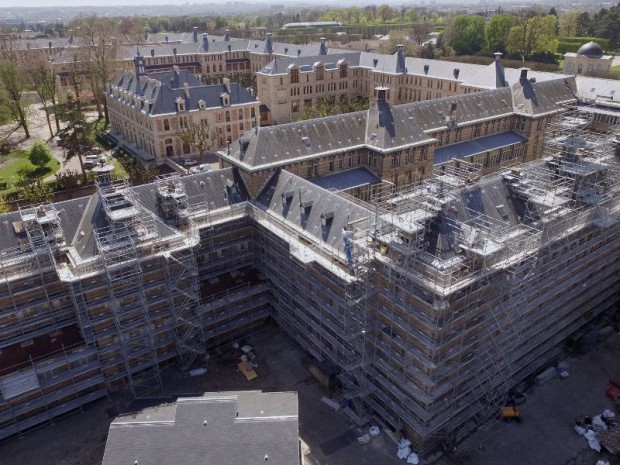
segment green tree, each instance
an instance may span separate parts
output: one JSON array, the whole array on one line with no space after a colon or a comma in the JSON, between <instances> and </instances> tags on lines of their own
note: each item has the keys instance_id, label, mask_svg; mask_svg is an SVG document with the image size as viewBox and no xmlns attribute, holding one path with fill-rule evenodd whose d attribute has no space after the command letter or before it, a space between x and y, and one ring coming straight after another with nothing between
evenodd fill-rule
<instances>
[{"instance_id":1,"label":"green tree","mask_svg":"<svg viewBox=\"0 0 620 465\"><path fill-rule=\"evenodd\" d=\"M389 40L385 41L381 41L379 48L380 52L384 54L392 54L396 53L397 49L397 45L404 45L404 52L405 56L417 56L418 52L418 48L415 44L408 40L404 31L400 30L393 30L389 32Z\"/></svg>"},{"instance_id":2,"label":"green tree","mask_svg":"<svg viewBox=\"0 0 620 465\"><path fill-rule=\"evenodd\" d=\"M559 19L559 35L562 37L574 37L578 36L579 26L578 20L581 12L575 11L570 11L563 14Z\"/></svg>"},{"instance_id":3,"label":"green tree","mask_svg":"<svg viewBox=\"0 0 620 465\"><path fill-rule=\"evenodd\" d=\"M576 36L581 37L591 36L594 32L594 26L591 18L588 12L584 12L578 15L577 22L577 27Z\"/></svg>"},{"instance_id":4,"label":"green tree","mask_svg":"<svg viewBox=\"0 0 620 465\"><path fill-rule=\"evenodd\" d=\"M40 178L36 177L37 178L24 178L16 183L18 197L23 200L28 204L37 204L51 200L53 195L52 188L47 184L43 183Z\"/></svg>"},{"instance_id":5,"label":"green tree","mask_svg":"<svg viewBox=\"0 0 620 465\"><path fill-rule=\"evenodd\" d=\"M389 5L383 4L384 5L380 5L377 9L376 14L379 20L382 24L384 24L388 22L396 16L394 11Z\"/></svg>"},{"instance_id":6,"label":"green tree","mask_svg":"<svg viewBox=\"0 0 620 465\"><path fill-rule=\"evenodd\" d=\"M10 207L6 200L5 196L0 195L0 214L6 213L10 212Z\"/></svg>"},{"instance_id":7,"label":"green tree","mask_svg":"<svg viewBox=\"0 0 620 465\"><path fill-rule=\"evenodd\" d=\"M52 158L51 152L48 147L44 142L40 141L35 141L30 149L28 157L31 164L39 168L43 168Z\"/></svg>"},{"instance_id":8,"label":"green tree","mask_svg":"<svg viewBox=\"0 0 620 465\"><path fill-rule=\"evenodd\" d=\"M19 127L23 128L26 138L30 138L27 113L27 107L22 97L25 89L24 77L24 73L20 70L15 62L11 60L2 60L0 63L0 84L2 85L6 99L6 105L10 114L12 119L16 122Z\"/></svg>"},{"instance_id":9,"label":"green tree","mask_svg":"<svg viewBox=\"0 0 620 465\"><path fill-rule=\"evenodd\" d=\"M486 27L484 18L480 16L468 15L458 15L448 25L444 33L444 42L453 48L457 55L475 54L486 46Z\"/></svg>"},{"instance_id":10,"label":"green tree","mask_svg":"<svg viewBox=\"0 0 620 465\"><path fill-rule=\"evenodd\" d=\"M513 53L521 55L523 61L529 61L533 53L550 52L555 52L557 45L557 36L555 30L556 17L552 15L532 15L524 14L517 17L516 25L511 28L508 43L508 50Z\"/></svg>"},{"instance_id":11,"label":"green tree","mask_svg":"<svg viewBox=\"0 0 620 465\"><path fill-rule=\"evenodd\" d=\"M493 16L490 20L487 26L487 34L488 50L492 53L497 52L506 53L508 37L509 37L510 29L514 26L516 18L510 14L499 14Z\"/></svg>"}]
</instances>

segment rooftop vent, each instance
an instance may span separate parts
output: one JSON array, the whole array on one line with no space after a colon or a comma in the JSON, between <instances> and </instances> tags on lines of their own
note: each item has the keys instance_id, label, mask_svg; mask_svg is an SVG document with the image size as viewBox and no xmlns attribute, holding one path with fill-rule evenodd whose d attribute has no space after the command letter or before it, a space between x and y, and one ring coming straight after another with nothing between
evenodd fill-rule
<instances>
[{"instance_id":1,"label":"rooftop vent","mask_svg":"<svg viewBox=\"0 0 620 465\"><path fill-rule=\"evenodd\" d=\"M460 73L460 69L459 68L455 68L453 71L454 78L457 79L458 79Z\"/></svg>"},{"instance_id":2,"label":"rooftop vent","mask_svg":"<svg viewBox=\"0 0 620 465\"><path fill-rule=\"evenodd\" d=\"M424 73L427 74L428 74L429 69L429 65L424 65Z\"/></svg>"},{"instance_id":3,"label":"rooftop vent","mask_svg":"<svg viewBox=\"0 0 620 465\"><path fill-rule=\"evenodd\" d=\"M310 147L310 141L308 137L304 136L303 138L302 136L302 140L304 144L306 147Z\"/></svg>"}]
</instances>

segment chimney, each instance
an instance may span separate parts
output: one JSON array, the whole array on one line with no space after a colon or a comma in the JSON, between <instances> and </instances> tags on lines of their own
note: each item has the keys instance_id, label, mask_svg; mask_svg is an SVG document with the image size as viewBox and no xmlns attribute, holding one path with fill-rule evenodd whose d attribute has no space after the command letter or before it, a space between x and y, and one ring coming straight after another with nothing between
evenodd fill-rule
<instances>
[{"instance_id":1,"label":"chimney","mask_svg":"<svg viewBox=\"0 0 620 465\"><path fill-rule=\"evenodd\" d=\"M427 75L429 70L429 65L424 65L424 71L425 75Z\"/></svg>"},{"instance_id":2,"label":"chimney","mask_svg":"<svg viewBox=\"0 0 620 465\"><path fill-rule=\"evenodd\" d=\"M302 50L301 49L297 49L297 52L298 58L301 54Z\"/></svg>"},{"instance_id":3,"label":"chimney","mask_svg":"<svg viewBox=\"0 0 620 465\"><path fill-rule=\"evenodd\" d=\"M177 54L177 48L173 48L173 55L176 56Z\"/></svg>"},{"instance_id":4,"label":"chimney","mask_svg":"<svg viewBox=\"0 0 620 465\"><path fill-rule=\"evenodd\" d=\"M174 83L173 87L176 88L180 87L180 80L179 67L175 65L174 67L173 65L174 79Z\"/></svg>"},{"instance_id":5,"label":"chimney","mask_svg":"<svg viewBox=\"0 0 620 465\"><path fill-rule=\"evenodd\" d=\"M190 94L189 93L189 84L186 82L184 82L183 85L183 89L186 97L189 98Z\"/></svg>"},{"instance_id":6,"label":"chimney","mask_svg":"<svg viewBox=\"0 0 620 465\"><path fill-rule=\"evenodd\" d=\"M168 36L165 36L165 41L167 44L169 40Z\"/></svg>"},{"instance_id":7,"label":"chimney","mask_svg":"<svg viewBox=\"0 0 620 465\"><path fill-rule=\"evenodd\" d=\"M379 59L375 58L373 60L373 67L376 68L378 64L378 60Z\"/></svg>"},{"instance_id":8,"label":"chimney","mask_svg":"<svg viewBox=\"0 0 620 465\"><path fill-rule=\"evenodd\" d=\"M230 94L231 94L230 83L230 79L228 78L223 78L222 82L225 87L227 92Z\"/></svg>"},{"instance_id":9,"label":"chimney","mask_svg":"<svg viewBox=\"0 0 620 465\"><path fill-rule=\"evenodd\" d=\"M197 27L193 27L193 42L196 43L198 42L198 29Z\"/></svg>"},{"instance_id":10,"label":"chimney","mask_svg":"<svg viewBox=\"0 0 620 465\"><path fill-rule=\"evenodd\" d=\"M328 54L328 50L326 42L326 38L322 37L323 38L320 38L321 43L319 53L319 55L326 55Z\"/></svg>"},{"instance_id":11,"label":"chimney","mask_svg":"<svg viewBox=\"0 0 620 465\"><path fill-rule=\"evenodd\" d=\"M285 47L284 50L284 54L287 55L288 53L288 47Z\"/></svg>"},{"instance_id":12,"label":"chimney","mask_svg":"<svg viewBox=\"0 0 620 465\"><path fill-rule=\"evenodd\" d=\"M496 82L496 88L507 87L507 83L506 82L504 69L501 61L502 53L500 52L494 52L495 60Z\"/></svg>"},{"instance_id":13,"label":"chimney","mask_svg":"<svg viewBox=\"0 0 620 465\"><path fill-rule=\"evenodd\" d=\"M155 55L155 51L153 47L150 52L151 56L152 57L156 56Z\"/></svg>"},{"instance_id":14,"label":"chimney","mask_svg":"<svg viewBox=\"0 0 620 465\"><path fill-rule=\"evenodd\" d=\"M227 48L229 53L232 51L232 45L230 44L228 44Z\"/></svg>"},{"instance_id":15,"label":"chimney","mask_svg":"<svg viewBox=\"0 0 620 465\"><path fill-rule=\"evenodd\" d=\"M202 40L204 52L208 52L209 46L209 42L207 33L203 33L202 36Z\"/></svg>"},{"instance_id":16,"label":"chimney","mask_svg":"<svg viewBox=\"0 0 620 465\"><path fill-rule=\"evenodd\" d=\"M266 53L270 54L274 53L273 52L272 33L267 33L266 45L265 50Z\"/></svg>"},{"instance_id":17,"label":"chimney","mask_svg":"<svg viewBox=\"0 0 620 465\"><path fill-rule=\"evenodd\" d=\"M520 82L523 83L528 80L528 71L531 69L527 68L520 68Z\"/></svg>"},{"instance_id":18,"label":"chimney","mask_svg":"<svg viewBox=\"0 0 620 465\"><path fill-rule=\"evenodd\" d=\"M459 68L455 68L453 71L454 78L457 79L458 79L460 73L460 69Z\"/></svg>"},{"instance_id":19,"label":"chimney","mask_svg":"<svg viewBox=\"0 0 620 465\"><path fill-rule=\"evenodd\" d=\"M48 44L48 49L51 50L52 48L52 41L49 41Z\"/></svg>"},{"instance_id":20,"label":"chimney","mask_svg":"<svg viewBox=\"0 0 620 465\"><path fill-rule=\"evenodd\" d=\"M225 30L224 41L230 41L231 37L230 39L230 33L229 29L227 29Z\"/></svg>"},{"instance_id":21,"label":"chimney","mask_svg":"<svg viewBox=\"0 0 620 465\"><path fill-rule=\"evenodd\" d=\"M398 43L397 48L397 69L396 71L403 74L406 74L407 70L405 60L404 49L404 45Z\"/></svg>"}]
</instances>

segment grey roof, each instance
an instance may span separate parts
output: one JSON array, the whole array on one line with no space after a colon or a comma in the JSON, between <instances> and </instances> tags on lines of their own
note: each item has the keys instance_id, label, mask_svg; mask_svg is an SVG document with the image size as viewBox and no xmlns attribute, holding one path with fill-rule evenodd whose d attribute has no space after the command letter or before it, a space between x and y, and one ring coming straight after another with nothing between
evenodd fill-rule
<instances>
[{"instance_id":1,"label":"grey roof","mask_svg":"<svg viewBox=\"0 0 620 465\"><path fill-rule=\"evenodd\" d=\"M229 105L236 105L257 102L256 98L245 88L238 83L206 85L201 84L199 80L186 70L173 71L149 74L144 80L140 81L133 72L127 71L121 72L120 76L116 82L116 86L130 93L144 98L149 107L147 112L151 115L177 113L177 100L181 99L185 104L185 111L196 110L200 109L199 101L203 101L206 108L218 108L223 106L222 95L229 94ZM188 96L183 87L184 83L188 83Z\"/></svg>"},{"instance_id":2,"label":"grey roof","mask_svg":"<svg viewBox=\"0 0 620 465\"><path fill-rule=\"evenodd\" d=\"M106 219L97 193L92 195L55 204L67 245L72 245L83 259L95 256L97 252L95 236L96 230L107 226ZM231 168L204 173L198 173L178 178L186 190L189 207L205 206L211 210L223 208L235 203L243 202L249 198L243 184ZM132 188L135 195L134 199L139 208L154 218L155 226L160 237L168 237L177 233L160 218L156 200L156 185L151 183ZM22 221L18 211L0 215L0 253L20 246L20 240L25 241L25 236L16 234L12 223Z\"/></svg>"},{"instance_id":3,"label":"grey roof","mask_svg":"<svg viewBox=\"0 0 620 465\"><path fill-rule=\"evenodd\" d=\"M334 246L342 250L343 244L343 231L347 224L372 217L372 213L367 209L313 183L284 170L276 172L261 194L256 199L257 204L281 218L286 219L288 223L299 230L311 235L327 244Z\"/></svg>"},{"instance_id":4,"label":"grey roof","mask_svg":"<svg viewBox=\"0 0 620 465\"><path fill-rule=\"evenodd\" d=\"M440 164L453 159L462 159L477 154L527 141L526 138L512 131L507 131L502 133L494 134L438 148L435 150L434 159L434 164Z\"/></svg>"},{"instance_id":5,"label":"grey roof","mask_svg":"<svg viewBox=\"0 0 620 465\"><path fill-rule=\"evenodd\" d=\"M594 41L590 41L580 47L576 53L578 55L585 56L589 58L603 58L603 51L600 45Z\"/></svg>"},{"instance_id":6,"label":"grey roof","mask_svg":"<svg viewBox=\"0 0 620 465\"><path fill-rule=\"evenodd\" d=\"M297 394L292 392L264 393L250 391L233 393L206 393L203 397L179 398L174 402L163 398L160 406L152 401L141 409L139 404L130 414L119 417L111 424L103 459L103 465L145 464L152 465L164 465L173 464L184 465L207 464L232 465L267 462L278 465L299 464L299 439Z\"/></svg>"},{"instance_id":7,"label":"grey roof","mask_svg":"<svg viewBox=\"0 0 620 465\"><path fill-rule=\"evenodd\" d=\"M255 129L243 135L238 144L232 144L230 152L219 152L222 157L247 170L286 165L291 162L367 147L377 151L389 152L435 141L432 133L446 128L453 106L456 105L453 124L464 126L480 120L492 119L517 113L522 113L535 116L560 109L560 103L575 100L570 86L575 84L572 76L552 81L518 84L510 88L502 88L393 106L381 100L372 103L368 111L358 112Z\"/></svg>"},{"instance_id":8,"label":"grey roof","mask_svg":"<svg viewBox=\"0 0 620 465\"><path fill-rule=\"evenodd\" d=\"M351 66L357 66L359 62L360 52L348 53L334 53L326 55L318 55L304 56L292 58L278 58L272 61L261 70L260 73L269 75L288 74L290 66L294 66L298 68L303 72L312 71L315 64L320 63L324 65L327 69L336 69L341 61L345 62Z\"/></svg>"},{"instance_id":9,"label":"grey roof","mask_svg":"<svg viewBox=\"0 0 620 465\"><path fill-rule=\"evenodd\" d=\"M311 179L312 183L325 189L334 189L340 191L362 186L369 185L381 182L381 179L365 167L359 167L340 172L331 174L321 177Z\"/></svg>"},{"instance_id":10,"label":"grey roof","mask_svg":"<svg viewBox=\"0 0 620 465\"><path fill-rule=\"evenodd\" d=\"M516 83L511 86L514 108L517 113L534 116L556 111L560 103L576 101L576 96L574 92L576 86L574 77L571 76L551 81L537 82L533 83L528 79L521 79Z\"/></svg>"}]
</instances>

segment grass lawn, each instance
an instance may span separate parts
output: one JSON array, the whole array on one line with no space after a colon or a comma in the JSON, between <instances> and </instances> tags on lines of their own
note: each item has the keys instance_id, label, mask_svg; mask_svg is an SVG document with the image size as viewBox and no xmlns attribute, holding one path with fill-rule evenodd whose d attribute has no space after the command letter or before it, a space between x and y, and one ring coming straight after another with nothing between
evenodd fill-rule
<instances>
[{"instance_id":1,"label":"grass lawn","mask_svg":"<svg viewBox=\"0 0 620 465\"><path fill-rule=\"evenodd\" d=\"M611 68L612 72L616 73L620 73L620 65L616 66L614 66Z\"/></svg>"},{"instance_id":2,"label":"grass lawn","mask_svg":"<svg viewBox=\"0 0 620 465\"><path fill-rule=\"evenodd\" d=\"M46 177L57 172L61 166L59 161L53 157L43 168L35 168L28 159L28 151L24 150L18 150L4 157L0 157L0 183L5 182L7 183L6 189L0 190L0 194L7 194L14 191L13 183L19 179L19 171L24 168L35 170L32 176L41 178Z\"/></svg>"}]
</instances>

